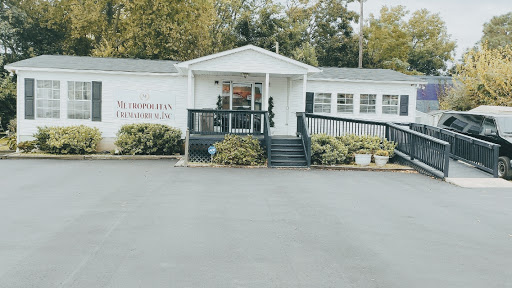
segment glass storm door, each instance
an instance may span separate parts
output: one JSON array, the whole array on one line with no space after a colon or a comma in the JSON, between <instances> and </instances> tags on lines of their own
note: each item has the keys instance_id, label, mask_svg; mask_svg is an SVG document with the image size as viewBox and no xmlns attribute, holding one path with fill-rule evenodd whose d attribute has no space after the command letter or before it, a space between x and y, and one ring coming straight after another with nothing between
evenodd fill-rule
<instances>
[{"instance_id":1,"label":"glass storm door","mask_svg":"<svg viewBox=\"0 0 512 288\"><path fill-rule=\"evenodd\" d=\"M226 81L227 82L223 82L221 100L223 110L234 110L238 111L251 110L262 111L262 83L234 83ZM238 133L251 133L254 131L262 131L262 115L251 115L251 113L233 113L229 120L229 131L235 130Z\"/></svg>"}]
</instances>

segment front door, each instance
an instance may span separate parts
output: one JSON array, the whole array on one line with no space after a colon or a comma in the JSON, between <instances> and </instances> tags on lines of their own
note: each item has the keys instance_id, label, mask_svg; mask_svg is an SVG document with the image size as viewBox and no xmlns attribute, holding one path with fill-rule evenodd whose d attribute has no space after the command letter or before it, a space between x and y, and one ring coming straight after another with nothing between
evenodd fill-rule
<instances>
[{"instance_id":1,"label":"front door","mask_svg":"<svg viewBox=\"0 0 512 288\"><path fill-rule=\"evenodd\" d=\"M222 109L227 110L233 110L238 111L249 110L262 111L262 83L236 83L224 81L222 87ZM262 127L262 115L253 115L249 113L233 113L230 120L230 132L233 128L238 133L244 133L246 132L251 133L254 131L261 131Z\"/></svg>"}]
</instances>

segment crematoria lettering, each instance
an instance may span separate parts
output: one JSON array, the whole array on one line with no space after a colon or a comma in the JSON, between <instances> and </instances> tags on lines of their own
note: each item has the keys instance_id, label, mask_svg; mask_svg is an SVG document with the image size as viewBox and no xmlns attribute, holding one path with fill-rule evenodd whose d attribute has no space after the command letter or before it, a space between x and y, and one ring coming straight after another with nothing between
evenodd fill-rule
<instances>
[{"instance_id":1,"label":"crematoria lettering","mask_svg":"<svg viewBox=\"0 0 512 288\"><path fill-rule=\"evenodd\" d=\"M117 101L117 108L116 117L122 119L150 119L159 120L172 119L173 106L170 104L148 103L139 103L133 102ZM140 111L133 111L138 110Z\"/></svg>"}]
</instances>

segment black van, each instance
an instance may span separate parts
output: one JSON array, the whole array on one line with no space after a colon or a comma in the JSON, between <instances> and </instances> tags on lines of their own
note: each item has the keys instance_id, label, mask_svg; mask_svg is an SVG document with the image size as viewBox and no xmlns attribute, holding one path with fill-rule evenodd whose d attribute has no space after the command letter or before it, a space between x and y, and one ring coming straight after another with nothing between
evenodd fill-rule
<instances>
[{"instance_id":1,"label":"black van","mask_svg":"<svg viewBox=\"0 0 512 288\"><path fill-rule=\"evenodd\" d=\"M498 176L509 180L512 179L512 165L511 161L512 155L512 115L508 114L499 114L468 112L460 112L453 111L449 112L445 112L438 122L438 127L443 128L464 134L490 142L501 145L500 150L498 166Z\"/></svg>"}]
</instances>

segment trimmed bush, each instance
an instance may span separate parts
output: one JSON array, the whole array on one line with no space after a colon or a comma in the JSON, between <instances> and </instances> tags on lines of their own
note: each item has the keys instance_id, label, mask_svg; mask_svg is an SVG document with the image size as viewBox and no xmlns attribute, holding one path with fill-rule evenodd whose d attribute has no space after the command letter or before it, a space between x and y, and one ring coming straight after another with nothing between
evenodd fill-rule
<instances>
[{"instance_id":1,"label":"trimmed bush","mask_svg":"<svg viewBox=\"0 0 512 288\"><path fill-rule=\"evenodd\" d=\"M102 140L101 133L98 128L92 128L84 125L78 126L56 127L38 127L38 132L34 135L36 144L39 150L40 150L54 154L88 154L96 152L97 144Z\"/></svg>"},{"instance_id":2,"label":"trimmed bush","mask_svg":"<svg viewBox=\"0 0 512 288\"><path fill-rule=\"evenodd\" d=\"M247 165L256 166L265 164L265 158L263 150L258 139L256 139L251 136L243 137L229 134L225 136L223 141L214 144L218 152L213 156L213 161L218 164L229 165Z\"/></svg>"},{"instance_id":3,"label":"trimmed bush","mask_svg":"<svg viewBox=\"0 0 512 288\"><path fill-rule=\"evenodd\" d=\"M17 146L18 149L25 153L31 152L32 150L36 149L37 142L35 140L33 141L26 141L20 142Z\"/></svg>"},{"instance_id":4,"label":"trimmed bush","mask_svg":"<svg viewBox=\"0 0 512 288\"><path fill-rule=\"evenodd\" d=\"M348 149L342 142L338 140L334 137L323 134L317 134L312 136L311 156L311 160L313 164L318 165L332 165L344 163L347 157L348 153Z\"/></svg>"},{"instance_id":5,"label":"trimmed bush","mask_svg":"<svg viewBox=\"0 0 512 288\"><path fill-rule=\"evenodd\" d=\"M117 134L117 138L115 144L119 149L122 154L137 155L171 155L180 152L181 132L180 130L167 125L159 124L142 123L140 124L131 124L123 125Z\"/></svg>"},{"instance_id":6,"label":"trimmed bush","mask_svg":"<svg viewBox=\"0 0 512 288\"><path fill-rule=\"evenodd\" d=\"M354 162L356 153L361 154L373 154L379 150L385 150L392 158L396 144L394 142L379 138L378 136L368 136L348 135L336 137L330 136L323 134L312 135L312 163L318 165L331 165L347 163L348 164Z\"/></svg>"}]
</instances>

